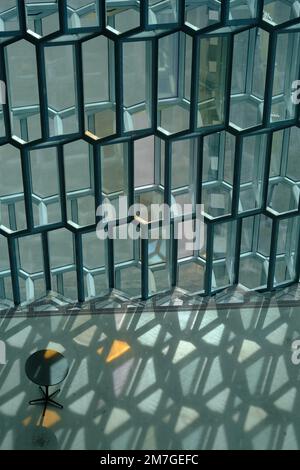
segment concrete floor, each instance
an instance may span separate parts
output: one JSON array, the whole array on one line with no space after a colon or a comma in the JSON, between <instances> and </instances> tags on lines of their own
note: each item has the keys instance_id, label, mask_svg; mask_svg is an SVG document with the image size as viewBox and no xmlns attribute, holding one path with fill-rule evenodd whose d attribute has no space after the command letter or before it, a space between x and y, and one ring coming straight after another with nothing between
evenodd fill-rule
<instances>
[{"instance_id":1,"label":"concrete floor","mask_svg":"<svg viewBox=\"0 0 300 470\"><path fill-rule=\"evenodd\" d=\"M7 364L0 367L0 449L159 449L300 449L300 366L293 365L291 358L291 342L300 337L300 309L271 307L224 310L131 314L60 316L46 316L38 318L0 318L0 338L7 344ZM65 405L64 411L50 408L41 422L41 408L28 406L28 400L39 397L38 388L27 379L24 370L25 361L33 351L51 347L63 352L70 362L70 372L57 399Z\"/></svg>"}]
</instances>

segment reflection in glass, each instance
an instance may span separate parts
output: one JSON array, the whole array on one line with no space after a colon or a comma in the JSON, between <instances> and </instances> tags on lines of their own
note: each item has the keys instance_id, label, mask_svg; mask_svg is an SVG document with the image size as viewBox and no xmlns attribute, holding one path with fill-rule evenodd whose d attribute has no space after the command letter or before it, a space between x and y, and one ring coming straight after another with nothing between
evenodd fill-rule
<instances>
[{"instance_id":1,"label":"reflection in glass","mask_svg":"<svg viewBox=\"0 0 300 470\"><path fill-rule=\"evenodd\" d=\"M167 135L183 131L189 128L190 118L191 66L192 60L191 54L192 50L192 37L183 33L177 33L166 36L159 40L159 53L158 58L159 62L158 85L158 126Z\"/></svg>"},{"instance_id":2,"label":"reflection in glass","mask_svg":"<svg viewBox=\"0 0 300 470\"><path fill-rule=\"evenodd\" d=\"M151 83L151 45L151 41L135 41L133 42L125 42L123 45L123 71L124 89L123 108L124 112L123 119L125 131L130 131L146 129L151 127L151 96L152 98Z\"/></svg>"},{"instance_id":3,"label":"reflection in glass","mask_svg":"<svg viewBox=\"0 0 300 470\"><path fill-rule=\"evenodd\" d=\"M95 202L93 160L93 147L84 141L78 141L64 146L65 185L66 187L67 211L68 222L77 227L95 224L96 213Z\"/></svg>"},{"instance_id":4,"label":"reflection in glass","mask_svg":"<svg viewBox=\"0 0 300 470\"><path fill-rule=\"evenodd\" d=\"M112 41L102 36L98 36L95 38L82 43L83 69L84 98L85 104L85 129L90 133L98 138L103 138L109 135L113 135L116 131L115 114L115 75L114 52L114 45Z\"/></svg>"},{"instance_id":5,"label":"reflection in glass","mask_svg":"<svg viewBox=\"0 0 300 470\"><path fill-rule=\"evenodd\" d=\"M26 220L24 197L24 192L22 176L21 156L18 149L8 144L0 147L0 219L0 227L9 233L15 231L25 229L27 225Z\"/></svg>"},{"instance_id":6,"label":"reflection in glass","mask_svg":"<svg viewBox=\"0 0 300 470\"><path fill-rule=\"evenodd\" d=\"M48 104L48 115L50 131L50 135L54 136L66 134L70 134L78 132L78 115L76 91L75 82L76 78L74 53L72 45L60 45L45 48L45 60Z\"/></svg>"},{"instance_id":7,"label":"reflection in glass","mask_svg":"<svg viewBox=\"0 0 300 470\"><path fill-rule=\"evenodd\" d=\"M266 74L269 44L269 33L259 28L253 28L237 34L236 33L234 41L233 61L231 95L230 112L230 122L232 126L240 130L251 128L262 124L264 105L264 101L266 82Z\"/></svg>"},{"instance_id":8,"label":"reflection in glass","mask_svg":"<svg viewBox=\"0 0 300 470\"><path fill-rule=\"evenodd\" d=\"M212 36L200 38L200 49L198 93L198 127L202 127L223 124L225 117L225 111L224 107L225 99L226 71L227 66L228 38L225 36Z\"/></svg>"},{"instance_id":9,"label":"reflection in glass","mask_svg":"<svg viewBox=\"0 0 300 470\"><path fill-rule=\"evenodd\" d=\"M300 134L300 129L296 127L276 132L273 135L269 184L268 199L268 209L274 214L278 215L298 210L300 202L300 175L299 156Z\"/></svg>"},{"instance_id":10,"label":"reflection in glass","mask_svg":"<svg viewBox=\"0 0 300 470\"><path fill-rule=\"evenodd\" d=\"M50 34L54 32L59 30L59 21L58 2L54 0L25 0L26 15L27 25L27 29L34 33L36 37L42 37Z\"/></svg>"},{"instance_id":11,"label":"reflection in glass","mask_svg":"<svg viewBox=\"0 0 300 470\"><path fill-rule=\"evenodd\" d=\"M34 45L24 40L22 40L11 44L6 47L7 69L7 82L9 98L9 105L12 134L16 136L24 142L35 140L41 138L40 111L39 90L37 76L36 51Z\"/></svg>"},{"instance_id":12,"label":"reflection in glass","mask_svg":"<svg viewBox=\"0 0 300 470\"><path fill-rule=\"evenodd\" d=\"M57 147L50 147L30 151L30 160L32 184L32 199L34 219L35 226L41 226L56 223L61 221L61 207L59 181Z\"/></svg>"}]
</instances>

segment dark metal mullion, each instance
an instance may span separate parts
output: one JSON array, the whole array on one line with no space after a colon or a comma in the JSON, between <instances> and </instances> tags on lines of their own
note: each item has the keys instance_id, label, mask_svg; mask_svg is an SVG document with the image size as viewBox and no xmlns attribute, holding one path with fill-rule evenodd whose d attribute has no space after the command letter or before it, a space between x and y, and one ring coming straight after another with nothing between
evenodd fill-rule
<instances>
[{"instance_id":1,"label":"dark metal mullion","mask_svg":"<svg viewBox=\"0 0 300 470\"><path fill-rule=\"evenodd\" d=\"M75 257L76 263L77 288L78 290L78 301L80 302L84 302L85 298L84 280L83 265L83 258L82 239L82 235L79 233L75 233L74 236Z\"/></svg>"},{"instance_id":2,"label":"dark metal mullion","mask_svg":"<svg viewBox=\"0 0 300 470\"><path fill-rule=\"evenodd\" d=\"M266 128L270 126L273 94L273 90L276 60L277 44L277 36L276 32L271 32L269 36L269 46L267 63L266 70L265 94L264 99L264 103L263 118L262 122L264 127Z\"/></svg>"},{"instance_id":3,"label":"dark metal mullion","mask_svg":"<svg viewBox=\"0 0 300 470\"><path fill-rule=\"evenodd\" d=\"M66 226L67 222L67 198L66 189L65 176L64 155L63 146L59 145L57 149L58 174L59 182L60 201L61 207L61 215L62 221Z\"/></svg>"},{"instance_id":4,"label":"dark metal mullion","mask_svg":"<svg viewBox=\"0 0 300 470\"><path fill-rule=\"evenodd\" d=\"M240 192L241 170L242 161L243 141L243 137L236 137L236 144L234 164L234 173L233 184L232 207L232 212L233 218L237 216L239 212Z\"/></svg>"},{"instance_id":5,"label":"dark metal mullion","mask_svg":"<svg viewBox=\"0 0 300 470\"><path fill-rule=\"evenodd\" d=\"M264 0L257 0L257 15L260 21L261 21L262 17L263 17L264 7Z\"/></svg>"},{"instance_id":6,"label":"dark metal mullion","mask_svg":"<svg viewBox=\"0 0 300 470\"><path fill-rule=\"evenodd\" d=\"M76 72L75 77L76 75L76 80L75 84L77 93L77 103L75 103L75 108L77 108L76 112L79 126L78 125L80 135L84 136L85 130L85 108L84 93L83 70L82 43L75 43L74 47L75 65Z\"/></svg>"},{"instance_id":7,"label":"dark metal mullion","mask_svg":"<svg viewBox=\"0 0 300 470\"><path fill-rule=\"evenodd\" d=\"M114 251L114 240L112 234L112 230L109 229L108 233L107 244L107 253L108 273L108 280L110 290L115 288L115 263L114 258L115 260Z\"/></svg>"},{"instance_id":8,"label":"dark metal mullion","mask_svg":"<svg viewBox=\"0 0 300 470\"><path fill-rule=\"evenodd\" d=\"M234 273L233 284L237 285L239 282L240 269L241 249L242 237L243 219L238 219L236 222L236 235L235 248L234 269Z\"/></svg>"},{"instance_id":9,"label":"dark metal mullion","mask_svg":"<svg viewBox=\"0 0 300 470\"><path fill-rule=\"evenodd\" d=\"M178 230L178 224L174 219L171 223L171 228L170 232L171 236L171 285L172 287L176 287L178 279L178 238L177 234Z\"/></svg>"},{"instance_id":10,"label":"dark metal mullion","mask_svg":"<svg viewBox=\"0 0 300 470\"><path fill-rule=\"evenodd\" d=\"M102 0L97 0L97 4L99 17L100 28L102 32L104 32L106 28L106 1Z\"/></svg>"},{"instance_id":11,"label":"dark metal mullion","mask_svg":"<svg viewBox=\"0 0 300 470\"><path fill-rule=\"evenodd\" d=\"M178 19L178 23L181 29L184 27L185 23L185 15L186 1L184 0L178 0L177 4L178 12L178 16L177 14Z\"/></svg>"},{"instance_id":12,"label":"dark metal mullion","mask_svg":"<svg viewBox=\"0 0 300 470\"><path fill-rule=\"evenodd\" d=\"M229 22L230 1L231 0L223 0L221 3L221 22L224 26L225 25Z\"/></svg>"},{"instance_id":13,"label":"dark metal mullion","mask_svg":"<svg viewBox=\"0 0 300 470\"><path fill-rule=\"evenodd\" d=\"M268 203L268 198L270 179L271 162L272 158L272 150L273 138L273 134L268 134L266 138L267 139L265 152L266 152L265 164L264 173L263 185L262 198L262 204L261 206L263 210L266 210Z\"/></svg>"},{"instance_id":14,"label":"dark metal mullion","mask_svg":"<svg viewBox=\"0 0 300 470\"><path fill-rule=\"evenodd\" d=\"M40 107L40 114L41 130L42 138L45 142L49 137L49 116L48 109L47 86L46 74L45 53L45 47L43 43L39 42L36 45L37 72L38 76L38 88Z\"/></svg>"},{"instance_id":15,"label":"dark metal mullion","mask_svg":"<svg viewBox=\"0 0 300 470\"><path fill-rule=\"evenodd\" d=\"M16 239L9 237L8 240L8 249L9 253L10 267L12 283L13 296L15 305L19 305L21 302L19 283L18 268L18 254L16 243L17 245L17 239Z\"/></svg>"},{"instance_id":16,"label":"dark metal mullion","mask_svg":"<svg viewBox=\"0 0 300 470\"><path fill-rule=\"evenodd\" d=\"M165 184L164 193L164 203L170 207L171 207L172 193L172 176L171 178L172 170L172 141L168 140L166 141L165 142L165 158L164 179L164 186Z\"/></svg>"},{"instance_id":17,"label":"dark metal mullion","mask_svg":"<svg viewBox=\"0 0 300 470\"><path fill-rule=\"evenodd\" d=\"M200 65L200 38L194 35L193 40L192 61L191 84L191 94L190 117L190 131L193 132L197 130L198 126L198 113L199 91L199 87Z\"/></svg>"},{"instance_id":18,"label":"dark metal mullion","mask_svg":"<svg viewBox=\"0 0 300 470\"><path fill-rule=\"evenodd\" d=\"M27 28L26 23L26 13L25 4L24 0L17 0L18 12L20 29L22 32L24 36L25 33Z\"/></svg>"},{"instance_id":19,"label":"dark metal mullion","mask_svg":"<svg viewBox=\"0 0 300 470\"><path fill-rule=\"evenodd\" d=\"M142 29L146 29L148 25L148 20L149 4L149 0L140 0L140 19L141 27Z\"/></svg>"},{"instance_id":20,"label":"dark metal mullion","mask_svg":"<svg viewBox=\"0 0 300 470\"><path fill-rule=\"evenodd\" d=\"M300 216L298 216L298 237L297 252L295 266L295 282L299 282L300 280L300 235Z\"/></svg>"},{"instance_id":21,"label":"dark metal mullion","mask_svg":"<svg viewBox=\"0 0 300 470\"><path fill-rule=\"evenodd\" d=\"M116 131L118 136L123 135L124 129L124 117L123 94L123 41L115 41L115 75L116 97Z\"/></svg>"},{"instance_id":22,"label":"dark metal mullion","mask_svg":"<svg viewBox=\"0 0 300 470\"><path fill-rule=\"evenodd\" d=\"M152 114L151 125L154 133L156 131L158 124L158 84L159 86L158 80L159 58L159 40L156 38L152 40L152 98L152 108L151 110Z\"/></svg>"},{"instance_id":23,"label":"dark metal mullion","mask_svg":"<svg viewBox=\"0 0 300 470\"><path fill-rule=\"evenodd\" d=\"M95 205L96 211L101 206L102 202L102 178L101 157L101 149L99 145L94 145L93 148L93 161L94 183L94 189Z\"/></svg>"},{"instance_id":24,"label":"dark metal mullion","mask_svg":"<svg viewBox=\"0 0 300 470\"><path fill-rule=\"evenodd\" d=\"M225 82L226 83L225 87L226 91L225 93L224 112L224 122L226 127L228 127L230 122L231 97L232 93L232 83L233 69L234 47L234 41L235 35L229 35L227 41L228 41L227 46L227 66Z\"/></svg>"},{"instance_id":25,"label":"dark metal mullion","mask_svg":"<svg viewBox=\"0 0 300 470\"><path fill-rule=\"evenodd\" d=\"M275 218L273 220L270 248L269 268L267 284L267 288L269 291L273 290L274 286L274 282L276 266L277 251L277 247L279 232L279 220Z\"/></svg>"},{"instance_id":26,"label":"dark metal mullion","mask_svg":"<svg viewBox=\"0 0 300 470\"><path fill-rule=\"evenodd\" d=\"M29 150L22 148L21 151L21 157L22 175L24 190L24 199L26 215L27 225L28 231L32 231L34 224L33 210L32 199L32 183L31 172L30 157Z\"/></svg>"},{"instance_id":27,"label":"dark metal mullion","mask_svg":"<svg viewBox=\"0 0 300 470\"><path fill-rule=\"evenodd\" d=\"M206 251L207 255L206 259L205 280L205 295L211 295L212 291L212 281L213 263L213 259L214 237L214 224L208 222L207 227L207 237L206 235L207 241Z\"/></svg>"},{"instance_id":28,"label":"dark metal mullion","mask_svg":"<svg viewBox=\"0 0 300 470\"><path fill-rule=\"evenodd\" d=\"M11 124L10 117L9 94L7 85L8 81L8 73L6 72L5 63L5 56L4 47L0 47L0 80L2 80L5 85L5 97L4 96L1 98L5 98L6 101L2 106L3 115L4 119L6 136L11 136L12 134Z\"/></svg>"},{"instance_id":29,"label":"dark metal mullion","mask_svg":"<svg viewBox=\"0 0 300 470\"><path fill-rule=\"evenodd\" d=\"M196 185L195 189L196 193L195 196L196 204L202 204L203 179L203 167L204 145L204 140L203 136L197 139L197 143L198 147L197 152L197 162Z\"/></svg>"},{"instance_id":30,"label":"dark metal mullion","mask_svg":"<svg viewBox=\"0 0 300 470\"><path fill-rule=\"evenodd\" d=\"M148 238L142 236L140 241L141 245L141 274L142 290L141 294L142 296L142 300L147 300L149 296L149 275L148 271L149 267L149 259L148 255L149 251L149 242ZM143 230L148 230L148 227L141 227L141 232L143 232Z\"/></svg>"},{"instance_id":31,"label":"dark metal mullion","mask_svg":"<svg viewBox=\"0 0 300 470\"><path fill-rule=\"evenodd\" d=\"M48 232L44 232L41 234L42 240L43 257L44 267L44 272L45 278L46 290L49 291L52 289L51 274L50 264L49 247L48 236Z\"/></svg>"},{"instance_id":32,"label":"dark metal mullion","mask_svg":"<svg viewBox=\"0 0 300 470\"><path fill-rule=\"evenodd\" d=\"M134 204L135 198L135 191L134 170L135 166L134 147L134 142L135 141L131 140L128 142L127 155L127 169L128 171L127 176L128 192L127 190L128 198L128 208L132 206Z\"/></svg>"},{"instance_id":33,"label":"dark metal mullion","mask_svg":"<svg viewBox=\"0 0 300 470\"><path fill-rule=\"evenodd\" d=\"M65 35L68 30L68 23L67 4L67 0L59 0L58 3L59 18L60 26L60 31L61 35Z\"/></svg>"}]
</instances>

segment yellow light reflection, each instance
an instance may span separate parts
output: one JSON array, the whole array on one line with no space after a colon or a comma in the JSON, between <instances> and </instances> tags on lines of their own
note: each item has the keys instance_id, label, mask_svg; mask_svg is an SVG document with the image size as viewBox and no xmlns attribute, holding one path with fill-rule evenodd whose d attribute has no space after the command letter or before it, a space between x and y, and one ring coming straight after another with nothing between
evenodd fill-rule
<instances>
[{"instance_id":1,"label":"yellow light reflection","mask_svg":"<svg viewBox=\"0 0 300 470\"><path fill-rule=\"evenodd\" d=\"M52 427L61 420L61 418L59 414L55 411L48 409L47 409L44 417L42 422L43 426L43 427L50 428Z\"/></svg>"},{"instance_id":2,"label":"yellow light reflection","mask_svg":"<svg viewBox=\"0 0 300 470\"><path fill-rule=\"evenodd\" d=\"M104 349L104 347L100 347L97 351L97 354L100 355L101 355Z\"/></svg>"},{"instance_id":3,"label":"yellow light reflection","mask_svg":"<svg viewBox=\"0 0 300 470\"><path fill-rule=\"evenodd\" d=\"M27 427L31 422L32 421L32 417L30 416L29 416L23 420L22 423L24 427Z\"/></svg>"},{"instance_id":4,"label":"yellow light reflection","mask_svg":"<svg viewBox=\"0 0 300 470\"><path fill-rule=\"evenodd\" d=\"M109 363L117 359L123 355L131 349L128 343L127 343L123 341L115 340L113 343L109 353L106 359L106 362Z\"/></svg>"},{"instance_id":5,"label":"yellow light reflection","mask_svg":"<svg viewBox=\"0 0 300 470\"><path fill-rule=\"evenodd\" d=\"M57 353L59 352L52 350L46 350L44 354L45 359L51 359L59 354Z\"/></svg>"}]
</instances>

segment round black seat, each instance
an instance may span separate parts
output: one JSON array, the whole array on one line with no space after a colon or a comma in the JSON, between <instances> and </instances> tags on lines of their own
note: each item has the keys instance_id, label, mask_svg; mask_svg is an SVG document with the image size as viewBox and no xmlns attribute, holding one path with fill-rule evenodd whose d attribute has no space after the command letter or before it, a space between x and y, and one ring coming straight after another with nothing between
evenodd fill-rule
<instances>
[{"instance_id":1,"label":"round black seat","mask_svg":"<svg viewBox=\"0 0 300 470\"><path fill-rule=\"evenodd\" d=\"M53 350L47 349L38 351L31 355L26 361L25 370L27 377L34 383L38 385L42 393L43 397L29 402L30 405L35 405L44 404L44 415L48 404L62 409L64 407L52 398L59 393L60 389L49 395L49 387L60 384L67 376L69 369L68 361L62 354Z\"/></svg>"}]
</instances>

